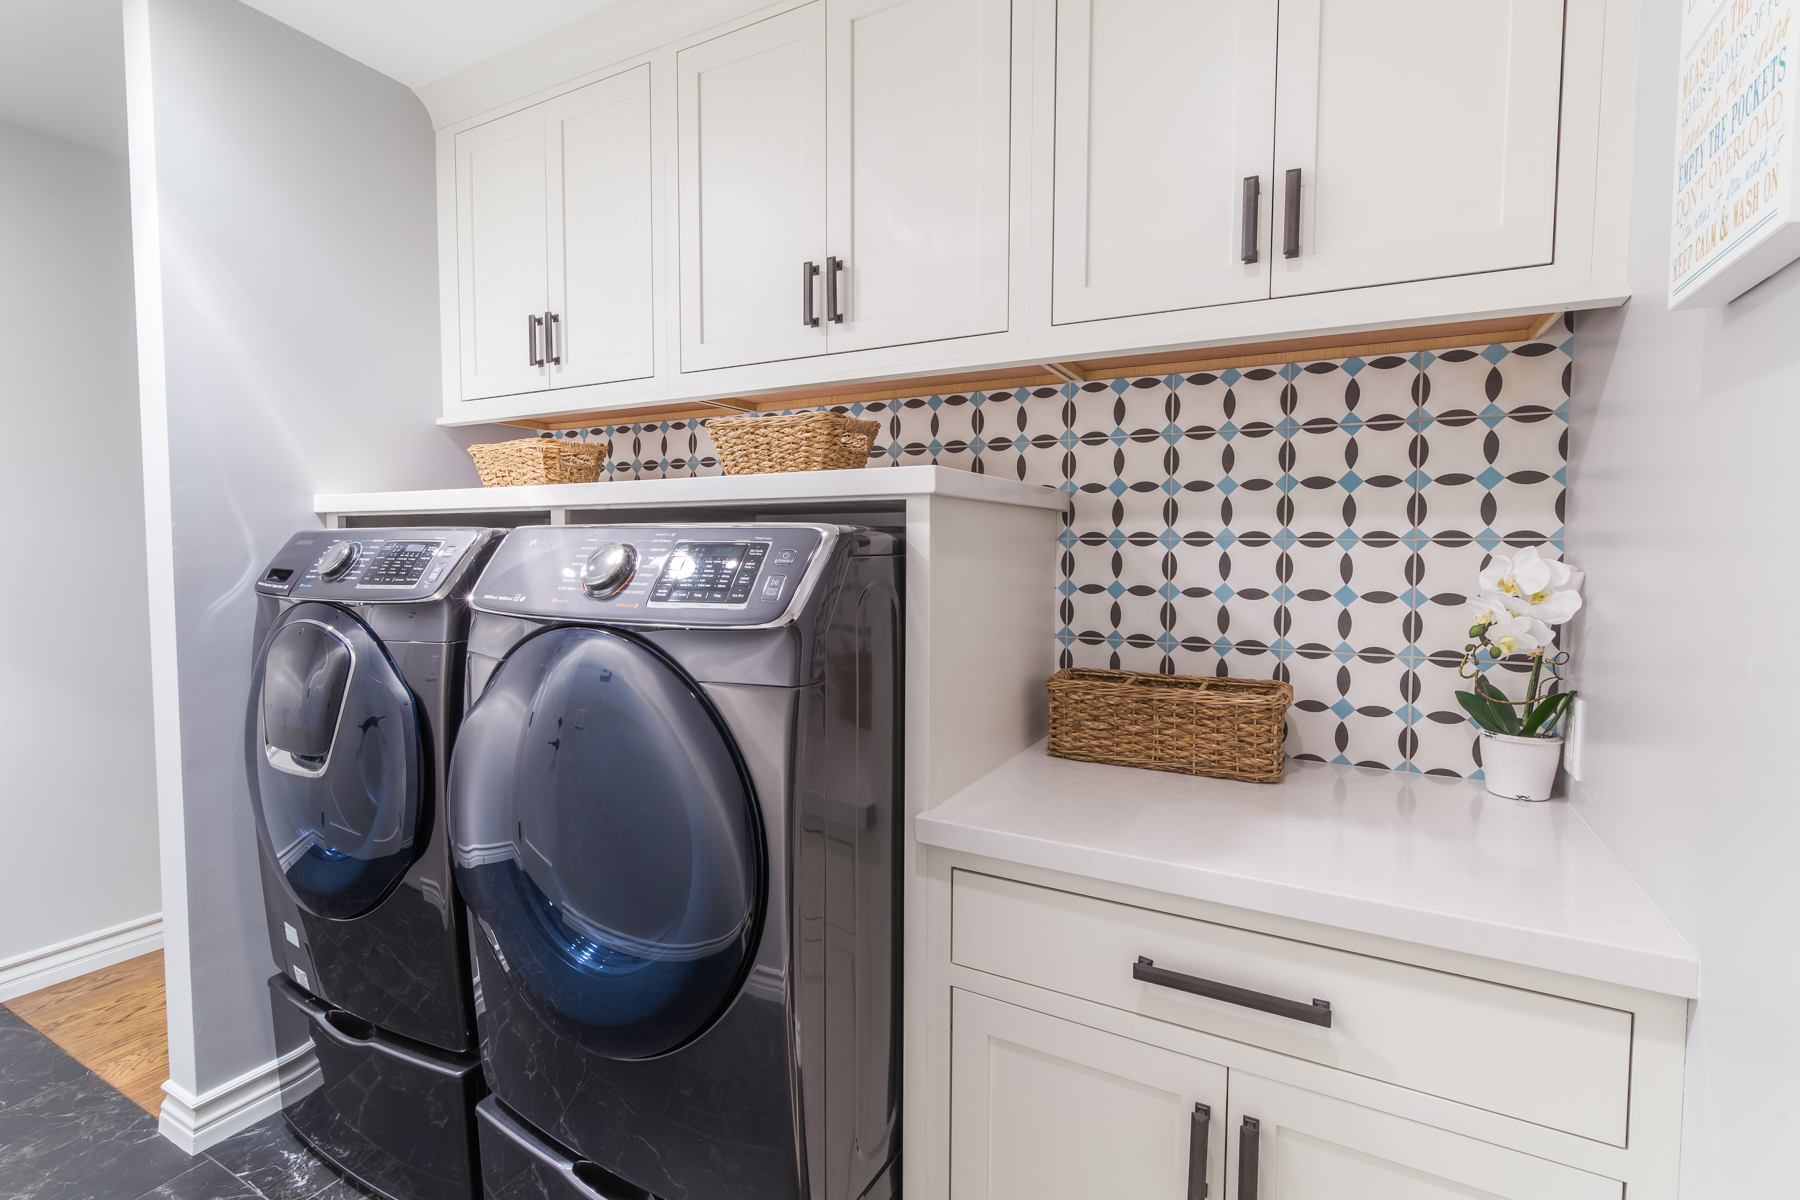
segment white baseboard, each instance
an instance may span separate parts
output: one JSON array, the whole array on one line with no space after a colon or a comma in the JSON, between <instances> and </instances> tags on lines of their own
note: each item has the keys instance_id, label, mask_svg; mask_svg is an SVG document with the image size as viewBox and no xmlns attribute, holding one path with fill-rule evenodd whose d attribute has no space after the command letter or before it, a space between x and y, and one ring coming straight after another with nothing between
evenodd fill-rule
<instances>
[{"instance_id":1,"label":"white baseboard","mask_svg":"<svg viewBox=\"0 0 1800 1200\"><path fill-rule=\"evenodd\" d=\"M161 949L163 945L162 915L157 913L0 961L0 1001L5 1001Z\"/></svg>"},{"instance_id":2,"label":"white baseboard","mask_svg":"<svg viewBox=\"0 0 1800 1200\"><path fill-rule=\"evenodd\" d=\"M162 1084L165 1097L160 1109L159 1129L163 1136L191 1155L198 1153L269 1116L320 1086L320 1070L310 1041L284 1055L197 1096L170 1080Z\"/></svg>"}]
</instances>

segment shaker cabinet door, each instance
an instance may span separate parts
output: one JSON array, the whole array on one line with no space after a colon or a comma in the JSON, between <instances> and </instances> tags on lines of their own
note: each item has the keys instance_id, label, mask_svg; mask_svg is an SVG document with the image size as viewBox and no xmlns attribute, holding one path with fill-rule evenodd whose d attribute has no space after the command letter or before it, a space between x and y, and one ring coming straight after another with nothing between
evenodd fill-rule
<instances>
[{"instance_id":1,"label":"shaker cabinet door","mask_svg":"<svg viewBox=\"0 0 1800 1200\"><path fill-rule=\"evenodd\" d=\"M1226 1136L1228 1168L1223 1195L1239 1200L1621 1200L1624 1188L1619 1181L1235 1070L1230 1073L1230 1118L1220 1132Z\"/></svg>"},{"instance_id":2,"label":"shaker cabinet door","mask_svg":"<svg viewBox=\"0 0 1800 1200\"><path fill-rule=\"evenodd\" d=\"M1053 268L1053 320L1059 324L1260 299L1269 296L1271 173L1275 96L1276 5L1274 0L1057 0Z\"/></svg>"},{"instance_id":3,"label":"shaker cabinet door","mask_svg":"<svg viewBox=\"0 0 1800 1200\"><path fill-rule=\"evenodd\" d=\"M1093 1200L1097 1197L1128 1197L1132 1200L1185 1200L1194 1195L1223 1196L1227 1070L1214 1064L957 989L953 994L951 1141L951 1200Z\"/></svg>"},{"instance_id":4,"label":"shaker cabinet door","mask_svg":"<svg viewBox=\"0 0 1800 1200\"><path fill-rule=\"evenodd\" d=\"M1281 0L1275 159L1276 198L1273 295L1284 296L1546 264L1553 259L1563 32L1563 0Z\"/></svg>"},{"instance_id":5,"label":"shaker cabinet door","mask_svg":"<svg viewBox=\"0 0 1800 1200\"><path fill-rule=\"evenodd\" d=\"M829 349L838 352L1004 331L1007 327L1011 94L1010 0L827 0L828 253L841 263L829 284L838 303L827 315Z\"/></svg>"},{"instance_id":6,"label":"shaker cabinet door","mask_svg":"<svg viewBox=\"0 0 1800 1200\"><path fill-rule=\"evenodd\" d=\"M677 57L682 371L800 358L827 351L822 271L825 265L825 0L819 0L681 51ZM822 275L807 277L808 262Z\"/></svg>"},{"instance_id":7,"label":"shaker cabinet door","mask_svg":"<svg viewBox=\"0 0 1800 1200\"><path fill-rule=\"evenodd\" d=\"M653 209L651 176L650 67L646 64L544 104L550 148L547 193L550 234L549 291L555 321L550 386L565 387L647 377L653 375Z\"/></svg>"},{"instance_id":8,"label":"shaker cabinet door","mask_svg":"<svg viewBox=\"0 0 1800 1200\"><path fill-rule=\"evenodd\" d=\"M471 400L543 389L550 381L533 318L541 319L548 306L548 231L546 217L546 154L544 114L541 104L465 131L455 137L458 258L457 272L462 398Z\"/></svg>"}]
</instances>

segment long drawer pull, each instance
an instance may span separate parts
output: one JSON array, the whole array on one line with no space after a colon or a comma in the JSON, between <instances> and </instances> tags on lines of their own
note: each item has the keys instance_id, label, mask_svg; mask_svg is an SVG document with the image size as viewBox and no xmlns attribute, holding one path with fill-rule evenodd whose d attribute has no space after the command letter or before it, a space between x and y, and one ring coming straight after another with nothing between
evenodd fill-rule
<instances>
[{"instance_id":1,"label":"long drawer pull","mask_svg":"<svg viewBox=\"0 0 1800 1200\"><path fill-rule=\"evenodd\" d=\"M1207 1195L1208 1151L1211 1109L1205 1103L1196 1103L1190 1121L1190 1153L1187 1192L1187 1200L1206 1200Z\"/></svg>"},{"instance_id":2,"label":"long drawer pull","mask_svg":"<svg viewBox=\"0 0 1800 1200\"><path fill-rule=\"evenodd\" d=\"M1260 185L1260 175L1243 178L1242 185L1241 239L1241 261L1247 265L1258 262L1259 235L1258 224Z\"/></svg>"},{"instance_id":3,"label":"long drawer pull","mask_svg":"<svg viewBox=\"0 0 1800 1200\"><path fill-rule=\"evenodd\" d=\"M1316 998L1308 1004L1156 967L1150 958L1139 957L1132 970L1134 979L1238 1005L1327 1028L1332 1025L1332 1011L1330 1002Z\"/></svg>"},{"instance_id":4,"label":"long drawer pull","mask_svg":"<svg viewBox=\"0 0 1800 1200\"><path fill-rule=\"evenodd\" d=\"M1302 169L1294 168L1285 173L1284 220L1284 257L1292 259L1300 255L1301 194L1302 182Z\"/></svg>"}]
</instances>

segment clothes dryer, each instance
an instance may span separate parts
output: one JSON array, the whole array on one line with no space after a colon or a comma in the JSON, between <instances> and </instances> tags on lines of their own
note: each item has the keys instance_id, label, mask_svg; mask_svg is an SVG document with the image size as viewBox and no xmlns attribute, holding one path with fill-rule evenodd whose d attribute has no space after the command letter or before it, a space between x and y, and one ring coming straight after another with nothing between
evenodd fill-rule
<instances>
[{"instance_id":1,"label":"clothes dryer","mask_svg":"<svg viewBox=\"0 0 1800 1200\"><path fill-rule=\"evenodd\" d=\"M452 760L449 795L456 878L469 907L482 1061L492 1093L476 1110L488 1196L690 1200L887 1200L899 1191L902 542L890 533L823 523L525 528L509 534L475 586L469 658L470 707Z\"/></svg>"},{"instance_id":2,"label":"clothes dryer","mask_svg":"<svg viewBox=\"0 0 1800 1200\"><path fill-rule=\"evenodd\" d=\"M478 1065L463 908L455 896L442 803L448 751L461 716L469 586L502 535L486 529L368 529L296 533L259 577L255 664L246 722L246 763L257 828L271 947L282 972L269 980L277 1021L311 1034L323 1085L286 1107L287 1119L301 1137L350 1175L394 1200L466 1200L480 1194L472 1107L484 1092Z\"/></svg>"}]
</instances>

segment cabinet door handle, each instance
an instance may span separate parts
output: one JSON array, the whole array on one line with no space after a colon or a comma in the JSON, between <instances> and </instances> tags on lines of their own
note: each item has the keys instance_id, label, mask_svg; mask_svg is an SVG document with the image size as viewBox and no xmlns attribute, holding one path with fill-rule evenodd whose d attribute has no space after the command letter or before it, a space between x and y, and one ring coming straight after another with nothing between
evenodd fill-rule
<instances>
[{"instance_id":1,"label":"cabinet door handle","mask_svg":"<svg viewBox=\"0 0 1800 1200\"><path fill-rule=\"evenodd\" d=\"M542 317L532 313L528 318L528 361L530 366L539 367L544 366L544 360L539 351L539 330L542 323Z\"/></svg>"},{"instance_id":2,"label":"cabinet door handle","mask_svg":"<svg viewBox=\"0 0 1800 1200\"><path fill-rule=\"evenodd\" d=\"M559 315L552 312L546 311L543 318L544 328L544 351L545 359L548 363L560 365L561 361L560 354L557 348L557 330L560 320Z\"/></svg>"},{"instance_id":3,"label":"cabinet door handle","mask_svg":"<svg viewBox=\"0 0 1800 1200\"><path fill-rule=\"evenodd\" d=\"M1284 257L1292 259L1300 254L1301 178L1301 169L1295 168L1285 172L1284 221Z\"/></svg>"},{"instance_id":4,"label":"cabinet door handle","mask_svg":"<svg viewBox=\"0 0 1800 1200\"><path fill-rule=\"evenodd\" d=\"M1246 264L1257 263L1259 235L1258 222L1260 187L1260 176L1244 177L1242 188L1241 245L1241 260Z\"/></svg>"},{"instance_id":5,"label":"cabinet door handle","mask_svg":"<svg viewBox=\"0 0 1800 1200\"><path fill-rule=\"evenodd\" d=\"M1314 999L1310 1005L1296 1001L1176 972L1155 966L1152 960L1141 956L1134 965L1132 972L1134 979L1258 1010L1327 1028L1332 1025L1332 1009L1329 1001Z\"/></svg>"},{"instance_id":6,"label":"cabinet door handle","mask_svg":"<svg viewBox=\"0 0 1800 1200\"><path fill-rule=\"evenodd\" d=\"M1237 1200L1257 1200L1259 1156L1259 1122L1256 1118L1245 1116L1240 1127L1239 1158Z\"/></svg>"},{"instance_id":7,"label":"cabinet door handle","mask_svg":"<svg viewBox=\"0 0 1800 1200\"><path fill-rule=\"evenodd\" d=\"M838 289L837 283L839 274L844 268L843 261L833 256L828 256L826 267L826 296L827 318L830 323L842 323L844 316L839 304Z\"/></svg>"},{"instance_id":8,"label":"cabinet door handle","mask_svg":"<svg viewBox=\"0 0 1800 1200\"><path fill-rule=\"evenodd\" d=\"M1188 1174L1187 1200L1205 1200L1207 1193L1208 1148L1210 1123L1210 1107L1202 1103L1196 1103L1190 1122L1190 1156Z\"/></svg>"},{"instance_id":9,"label":"cabinet door handle","mask_svg":"<svg viewBox=\"0 0 1800 1200\"><path fill-rule=\"evenodd\" d=\"M819 273L819 268L814 262L808 261L803 264L803 326L810 328L818 327L820 323L814 308L814 286L813 281Z\"/></svg>"}]
</instances>

